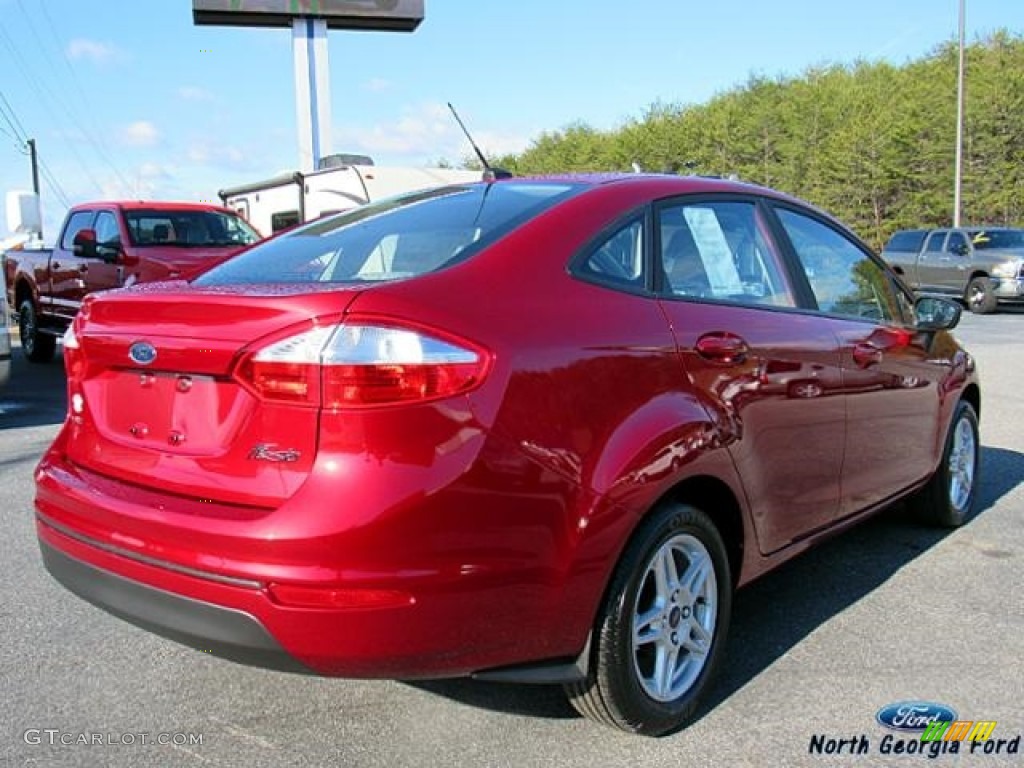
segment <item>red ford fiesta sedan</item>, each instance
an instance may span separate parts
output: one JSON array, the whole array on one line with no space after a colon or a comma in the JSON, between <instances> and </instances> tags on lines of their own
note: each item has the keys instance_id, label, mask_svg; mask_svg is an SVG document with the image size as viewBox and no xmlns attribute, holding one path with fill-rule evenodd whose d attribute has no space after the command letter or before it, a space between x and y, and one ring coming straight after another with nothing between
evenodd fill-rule
<instances>
[{"instance_id":1,"label":"red ford fiesta sedan","mask_svg":"<svg viewBox=\"0 0 1024 768\"><path fill-rule=\"evenodd\" d=\"M38 535L46 567L65 587L119 616L226 658L325 675L405 678L471 675L492 680L562 683L580 712L631 731L658 735L686 723L722 658L733 590L824 538L903 497L936 524L957 525L969 518L977 487L979 387L972 358L949 336L960 308L937 298L914 300L891 271L842 225L817 209L764 188L712 179L623 175L503 180L423 191L324 219L264 243L190 281L148 285L89 297L65 340L69 409L65 425L36 470Z\"/></svg>"}]
</instances>

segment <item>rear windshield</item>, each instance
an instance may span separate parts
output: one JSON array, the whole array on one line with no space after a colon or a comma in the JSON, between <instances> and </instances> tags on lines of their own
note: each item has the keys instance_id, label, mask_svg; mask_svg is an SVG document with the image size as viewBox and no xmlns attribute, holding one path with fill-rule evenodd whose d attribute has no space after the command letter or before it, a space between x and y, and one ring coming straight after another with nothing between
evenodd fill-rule
<instances>
[{"instance_id":1,"label":"rear windshield","mask_svg":"<svg viewBox=\"0 0 1024 768\"><path fill-rule=\"evenodd\" d=\"M495 183L443 187L384 200L315 222L260 244L195 279L198 285L325 282L334 283L369 283L408 278L432 272L473 255L516 227L573 194L581 186L571 183L502 181Z\"/></svg>"},{"instance_id":2,"label":"rear windshield","mask_svg":"<svg viewBox=\"0 0 1024 768\"><path fill-rule=\"evenodd\" d=\"M1024 230L988 230L971 233L972 243L976 249L1019 249L1024 248Z\"/></svg>"}]
</instances>

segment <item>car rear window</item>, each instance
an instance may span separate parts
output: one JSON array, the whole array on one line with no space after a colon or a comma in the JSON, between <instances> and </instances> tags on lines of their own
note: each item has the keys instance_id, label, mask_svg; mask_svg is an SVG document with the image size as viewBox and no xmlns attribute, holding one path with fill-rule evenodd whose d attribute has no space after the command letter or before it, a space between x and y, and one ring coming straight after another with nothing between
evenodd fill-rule
<instances>
[{"instance_id":1,"label":"car rear window","mask_svg":"<svg viewBox=\"0 0 1024 768\"><path fill-rule=\"evenodd\" d=\"M256 246L195 279L199 285L325 282L333 283L369 283L409 278L431 272L472 256L519 225L577 192L584 185L516 180L444 187L392 198L317 221Z\"/></svg>"},{"instance_id":2,"label":"car rear window","mask_svg":"<svg viewBox=\"0 0 1024 768\"><path fill-rule=\"evenodd\" d=\"M896 232L890 239L883 250L888 251L907 251L916 252L920 250L927 232L926 230L909 230Z\"/></svg>"}]
</instances>

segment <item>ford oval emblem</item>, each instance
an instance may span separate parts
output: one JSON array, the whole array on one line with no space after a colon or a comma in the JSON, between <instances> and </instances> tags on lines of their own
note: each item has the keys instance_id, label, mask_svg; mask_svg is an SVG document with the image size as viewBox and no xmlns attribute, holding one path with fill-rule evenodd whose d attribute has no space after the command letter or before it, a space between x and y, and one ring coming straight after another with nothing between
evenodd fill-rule
<instances>
[{"instance_id":1,"label":"ford oval emblem","mask_svg":"<svg viewBox=\"0 0 1024 768\"><path fill-rule=\"evenodd\" d=\"M142 365L149 365L157 358L157 351L153 345L144 341L140 341L131 345L129 352L130 359L137 364Z\"/></svg>"},{"instance_id":2,"label":"ford oval emblem","mask_svg":"<svg viewBox=\"0 0 1024 768\"><path fill-rule=\"evenodd\" d=\"M879 724L891 730L904 731L923 731L933 722L951 722L957 720L957 714L952 708L946 705L933 702L921 701L901 701L881 708L876 714L876 719Z\"/></svg>"}]
</instances>

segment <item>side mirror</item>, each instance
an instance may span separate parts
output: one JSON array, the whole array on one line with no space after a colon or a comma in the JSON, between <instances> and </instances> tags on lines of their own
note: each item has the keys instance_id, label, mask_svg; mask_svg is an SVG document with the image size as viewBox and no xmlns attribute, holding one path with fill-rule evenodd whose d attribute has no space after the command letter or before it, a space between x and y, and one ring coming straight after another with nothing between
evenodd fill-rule
<instances>
[{"instance_id":1,"label":"side mirror","mask_svg":"<svg viewBox=\"0 0 1024 768\"><path fill-rule=\"evenodd\" d=\"M74 235L72 251L76 256L88 258L94 258L97 254L97 243L95 230L91 229L82 229Z\"/></svg>"},{"instance_id":2,"label":"side mirror","mask_svg":"<svg viewBox=\"0 0 1024 768\"><path fill-rule=\"evenodd\" d=\"M120 241L115 240L102 243L96 244L96 255L104 262L110 264L116 264L121 262L122 252Z\"/></svg>"},{"instance_id":3,"label":"side mirror","mask_svg":"<svg viewBox=\"0 0 1024 768\"><path fill-rule=\"evenodd\" d=\"M949 330L957 326L961 316L961 306L954 301L935 297L921 297L915 304L915 318L917 330L930 331Z\"/></svg>"}]
</instances>

